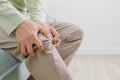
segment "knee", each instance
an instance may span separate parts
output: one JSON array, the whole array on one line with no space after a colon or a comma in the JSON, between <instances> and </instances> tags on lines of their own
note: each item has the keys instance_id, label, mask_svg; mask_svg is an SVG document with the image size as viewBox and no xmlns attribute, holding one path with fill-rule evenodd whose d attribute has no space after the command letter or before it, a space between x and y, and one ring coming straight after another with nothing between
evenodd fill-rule
<instances>
[{"instance_id":1,"label":"knee","mask_svg":"<svg viewBox=\"0 0 120 80\"><path fill-rule=\"evenodd\" d=\"M46 38L41 32L40 34L39 32L38 37L43 44L51 43L52 41L52 36L50 34L48 38Z\"/></svg>"},{"instance_id":2,"label":"knee","mask_svg":"<svg viewBox=\"0 0 120 80\"><path fill-rule=\"evenodd\" d=\"M51 50L53 46L52 45L52 35L48 35L50 36L47 38L42 34L40 33L39 32L38 37L42 43L44 47L44 48L46 51Z\"/></svg>"},{"instance_id":3,"label":"knee","mask_svg":"<svg viewBox=\"0 0 120 80\"><path fill-rule=\"evenodd\" d=\"M77 41L81 42L83 39L83 30L80 28L81 27L73 24L70 26L72 27L70 32L66 38L65 40L68 42L73 41Z\"/></svg>"},{"instance_id":4,"label":"knee","mask_svg":"<svg viewBox=\"0 0 120 80\"><path fill-rule=\"evenodd\" d=\"M83 39L83 30L79 27L81 26L76 26L77 30L73 32L75 33L72 34L76 33L77 36L76 36L78 40L79 40Z\"/></svg>"}]
</instances>

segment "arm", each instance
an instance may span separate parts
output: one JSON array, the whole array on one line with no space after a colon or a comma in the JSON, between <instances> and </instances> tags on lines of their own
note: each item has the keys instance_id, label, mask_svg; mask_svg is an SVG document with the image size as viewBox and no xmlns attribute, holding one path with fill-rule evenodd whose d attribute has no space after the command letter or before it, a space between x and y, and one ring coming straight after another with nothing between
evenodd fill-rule
<instances>
[{"instance_id":1,"label":"arm","mask_svg":"<svg viewBox=\"0 0 120 80\"><path fill-rule=\"evenodd\" d=\"M38 24L44 27L48 26L49 28L48 24L47 26L45 20L46 22L46 14L47 0L27 0L27 5L30 15L31 19L33 20ZM52 27L50 27L50 31L53 36L53 43L57 48L60 44L60 40L58 32Z\"/></svg>"},{"instance_id":2,"label":"arm","mask_svg":"<svg viewBox=\"0 0 120 80\"><path fill-rule=\"evenodd\" d=\"M20 53L27 55L25 54L35 55L35 53L33 49L33 43L37 46L39 50L43 50L43 46L41 42L38 38L37 36L38 32L40 32L46 35L46 37L47 37L49 33L48 34L48 30L38 25L32 21L28 19L24 16L14 7L6 0L0 0L0 28L1 28L9 35L10 35L14 32L13 31L15 32L15 36L18 47L18 49L22 52Z\"/></svg>"},{"instance_id":3,"label":"arm","mask_svg":"<svg viewBox=\"0 0 120 80\"><path fill-rule=\"evenodd\" d=\"M30 16L32 20L38 20L44 22L45 22L46 16L47 2L47 0L27 0L27 6Z\"/></svg>"},{"instance_id":4,"label":"arm","mask_svg":"<svg viewBox=\"0 0 120 80\"><path fill-rule=\"evenodd\" d=\"M14 7L6 0L0 0L0 28L1 28L9 35L11 35L14 30L22 23L26 20L26 17L24 16Z\"/></svg>"}]
</instances>

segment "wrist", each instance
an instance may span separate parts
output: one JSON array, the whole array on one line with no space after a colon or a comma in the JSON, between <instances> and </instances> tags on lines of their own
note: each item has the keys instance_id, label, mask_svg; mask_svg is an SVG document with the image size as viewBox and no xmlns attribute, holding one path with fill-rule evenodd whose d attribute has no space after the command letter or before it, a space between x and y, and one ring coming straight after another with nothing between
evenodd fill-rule
<instances>
[{"instance_id":1,"label":"wrist","mask_svg":"<svg viewBox=\"0 0 120 80\"><path fill-rule=\"evenodd\" d=\"M35 20L34 22L43 27L49 28L49 25L45 22L39 20Z\"/></svg>"},{"instance_id":2,"label":"wrist","mask_svg":"<svg viewBox=\"0 0 120 80\"><path fill-rule=\"evenodd\" d=\"M15 33L20 31L20 30L24 31L28 31L28 29L32 29L33 31L38 32L39 28L38 30L39 26L38 28L38 24L37 24L31 20L29 19L28 19L23 22L23 23L19 25L15 31ZM35 26L36 26L36 27L35 28Z\"/></svg>"}]
</instances>

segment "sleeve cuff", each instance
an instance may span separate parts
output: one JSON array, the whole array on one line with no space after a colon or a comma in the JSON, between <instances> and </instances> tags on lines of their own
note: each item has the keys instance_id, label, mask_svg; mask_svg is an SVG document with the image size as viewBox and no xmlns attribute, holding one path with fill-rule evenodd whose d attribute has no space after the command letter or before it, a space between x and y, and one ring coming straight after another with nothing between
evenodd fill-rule
<instances>
[{"instance_id":1,"label":"sleeve cuff","mask_svg":"<svg viewBox=\"0 0 120 80\"><path fill-rule=\"evenodd\" d=\"M24 17L20 17L18 20L18 17L15 21L14 19L11 24L10 23L6 29L8 31L6 31L9 36L14 36L15 35L15 31L18 26L24 22L27 18L23 16Z\"/></svg>"},{"instance_id":2,"label":"sleeve cuff","mask_svg":"<svg viewBox=\"0 0 120 80\"><path fill-rule=\"evenodd\" d=\"M43 22L47 21L46 20L46 15L32 15L31 18L31 20L36 21L34 20L39 20Z\"/></svg>"}]
</instances>

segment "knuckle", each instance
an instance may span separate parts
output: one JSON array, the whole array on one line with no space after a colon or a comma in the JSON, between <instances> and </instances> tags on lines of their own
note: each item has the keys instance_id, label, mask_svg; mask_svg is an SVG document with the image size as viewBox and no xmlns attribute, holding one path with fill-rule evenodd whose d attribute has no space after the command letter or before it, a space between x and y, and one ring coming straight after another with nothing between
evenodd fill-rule
<instances>
[{"instance_id":1,"label":"knuckle","mask_svg":"<svg viewBox=\"0 0 120 80\"><path fill-rule=\"evenodd\" d=\"M38 45L38 48L41 49L42 49L42 45Z\"/></svg>"},{"instance_id":2,"label":"knuckle","mask_svg":"<svg viewBox=\"0 0 120 80\"><path fill-rule=\"evenodd\" d=\"M21 43L20 39L18 42L17 40L17 46L20 47Z\"/></svg>"},{"instance_id":3,"label":"knuckle","mask_svg":"<svg viewBox=\"0 0 120 80\"><path fill-rule=\"evenodd\" d=\"M38 36L34 36L34 40L37 41L38 41Z\"/></svg>"},{"instance_id":4,"label":"knuckle","mask_svg":"<svg viewBox=\"0 0 120 80\"><path fill-rule=\"evenodd\" d=\"M23 49L21 52L22 54L26 54L26 53Z\"/></svg>"},{"instance_id":5,"label":"knuckle","mask_svg":"<svg viewBox=\"0 0 120 80\"><path fill-rule=\"evenodd\" d=\"M30 54L34 52L32 49L27 52L30 53Z\"/></svg>"},{"instance_id":6,"label":"knuckle","mask_svg":"<svg viewBox=\"0 0 120 80\"><path fill-rule=\"evenodd\" d=\"M28 54L26 52L22 52L24 54Z\"/></svg>"},{"instance_id":7,"label":"knuckle","mask_svg":"<svg viewBox=\"0 0 120 80\"><path fill-rule=\"evenodd\" d=\"M61 42L61 39L59 39L59 42Z\"/></svg>"},{"instance_id":8,"label":"knuckle","mask_svg":"<svg viewBox=\"0 0 120 80\"><path fill-rule=\"evenodd\" d=\"M29 38L34 38L35 36L35 34L30 34Z\"/></svg>"},{"instance_id":9,"label":"knuckle","mask_svg":"<svg viewBox=\"0 0 120 80\"><path fill-rule=\"evenodd\" d=\"M37 44L37 47L42 47L43 45L40 40Z\"/></svg>"},{"instance_id":10,"label":"knuckle","mask_svg":"<svg viewBox=\"0 0 120 80\"><path fill-rule=\"evenodd\" d=\"M35 38L35 34L32 33L28 35L27 39L34 39Z\"/></svg>"},{"instance_id":11,"label":"knuckle","mask_svg":"<svg viewBox=\"0 0 120 80\"><path fill-rule=\"evenodd\" d=\"M57 33L58 38L60 38L60 35Z\"/></svg>"}]
</instances>

